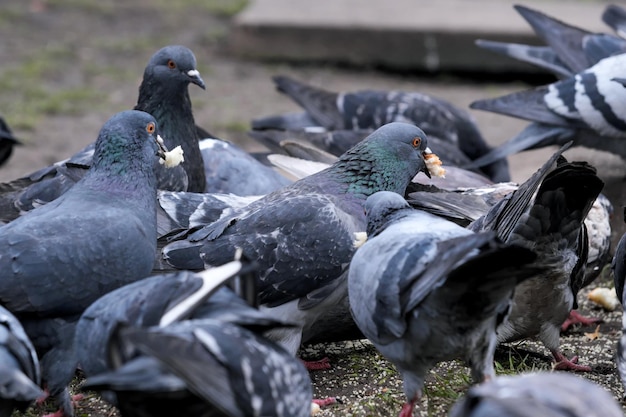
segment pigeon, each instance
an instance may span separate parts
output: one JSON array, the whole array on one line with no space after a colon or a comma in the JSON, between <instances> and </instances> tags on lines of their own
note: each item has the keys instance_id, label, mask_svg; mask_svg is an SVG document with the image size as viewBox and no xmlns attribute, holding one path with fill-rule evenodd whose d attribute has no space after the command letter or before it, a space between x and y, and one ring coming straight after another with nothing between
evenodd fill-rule
<instances>
[{"instance_id":1,"label":"pigeon","mask_svg":"<svg viewBox=\"0 0 626 417\"><path fill-rule=\"evenodd\" d=\"M7 123L3 117L0 117L0 167L9 159L12 154L14 146L22 144L13 134Z\"/></svg>"},{"instance_id":2,"label":"pigeon","mask_svg":"<svg viewBox=\"0 0 626 417\"><path fill-rule=\"evenodd\" d=\"M168 150L178 146L182 147L184 159L180 165L188 179L188 187L183 189L171 186L179 183L179 178L170 178L174 175L181 175L174 170L158 167L158 188L177 191L204 192L206 183L203 166L203 161L198 142L198 132L193 115L188 89L190 82L205 90L205 84L197 68L196 59L192 51L182 45L169 45L157 51L150 59L145 69L142 82L139 88L139 97L134 109L147 112L155 117L159 124L160 131Z\"/></svg>"},{"instance_id":3,"label":"pigeon","mask_svg":"<svg viewBox=\"0 0 626 417\"><path fill-rule=\"evenodd\" d=\"M560 329L571 310L577 307L576 295L585 283L584 273L588 255L588 238L583 222L594 201L600 193L604 184L596 174L596 169L584 162L568 162L560 154L563 148L551 158L527 181L514 192L493 207L488 213L471 224L469 228L474 231L495 231L500 239L508 243L515 244L534 250L539 256L534 264L547 268L544 273L522 283L517 286L509 319L498 328L498 342L511 342L536 336L550 351L556 360L556 368L590 372L590 367L576 364L577 358L567 359L559 349L559 337Z\"/></svg>"},{"instance_id":4,"label":"pigeon","mask_svg":"<svg viewBox=\"0 0 626 417\"><path fill-rule=\"evenodd\" d=\"M411 417L414 405L421 398L424 379L428 371L440 361L464 358L470 366L473 379L478 383L495 377L493 358L496 345L496 327L506 318L515 286L542 270L531 265L536 256L531 249L501 243L493 232L475 233L454 223L425 212L411 208L402 195L381 190L367 198L365 205L367 216L367 240L356 252L350 264L348 276L348 288L351 312L358 327L382 354L396 366L403 380L406 403L400 412L401 417Z\"/></svg>"},{"instance_id":5,"label":"pigeon","mask_svg":"<svg viewBox=\"0 0 626 417\"><path fill-rule=\"evenodd\" d=\"M557 60L559 70L553 70L561 79L548 85L489 99L477 100L469 106L474 109L489 111L528 120L532 122L520 133L502 145L474 160L468 167L476 167L491 163L513 153L553 145L562 145L572 140L574 145L606 151L626 159L626 120L623 116L626 97L626 88L620 80L626 69L626 40L609 35L593 34L566 24L539 12L522 6L514 6L530 24L537 34L549 44L540 51L549 55L548 64L539 66L549 68ZM512 53L511 50L519 51L522 46L514 46L482 41L478 45L516 57L525 53Z\"/></svg>"},{"instance_id":6,"label":"pigeon","mask_svg":"<svg viewBox=\"0 0 626 417\"><path fill-rule=\"evenodd\" d=\"M495 379L484 384L471 387L465 396L455 403L450 412L449 417L532 417L536 416L549 417L620 417L624 415L620 406L610 393L595 383L581 377L562 372L537 372L507 376L500 376Z\"/></svg>"},{"instance_id":7,"label":"pigeon","mask_svg":"<svg viewBox=\"0 0 626 417\"><path fill-rule=\"evenodd\" d=\"M104 398L118 407L123 416L184 414L189 415L275 415L298 416L310 411L312 396L311 385L303 365L281 348L263 338L262 333L269 329L289 325L278 321L252 307L222 284L237 274L242 275L254 270L254 263L246 267L238 260L197 274L187 271L146 278L106 294L91 305L82 315L77 328L76 343L82 369L88 378L82 388L116 392L114 397L105 391ZM261 407L262 413L258 414L255 407Z\"/></svg>"},{"instance_id":8,"label":"pigeon","mask_svg":"<svg viewBox=\"0 0 626 417\"><path fill-rule=\"evenodd\" d=\"M154 116L159 124L161 135L168 150L180 145L183 150L184 160L178 167L167 169L155 162L159 189L179 191L205 192L205 179L202 155L199 148L197 128L194 121L188 90L188 84L192 83L204 89L205 85L197 69L195 56L188 48L181 46L166 46L155 53L146 66L135 110L144 111ZM0 222L7 223L28 211L53 200L71 188L87 171L92 162L95 144L91 143L71 157L36 171L26 176L0 185Z\"/></svg>"},{"instance_id":9,"label":"pigeon","mask_svg":"<svg viewBox=\"0 0 626 417\"><path fill-rule=\"evenodd\" d=\"M102 296L92 303L82 314L76 327L75 348L82 370L87 377L113 370L114 367L107 358L107 349L116 331L123 326L142 327L158 326L163 323L197 318L218 319L224 321L232 320L239 325L260 325L265 315L250 306L240 297L226 288L222 288L222 284L238 274L247 272L240 261L232 261L222 266L195 273L188 271L151 276L123 286ZM268 326L277 322L273 320L266 322Z\"/></svg>"},{"instance_id":10,"label":"pigeon","mask_svg":"<svg viewBox=\"0 0 626 417\"><path fill-rule=\"evenodd\" d=\"M232 323L213 319L184 321L163 327L129 329L120 333L124 341L143 355L132 359L113 371L89 377L83 385L84 389L115 391L117 398L117 404L122 416L167 416L176 415L213 416L265 416L310 417L312 405L312 386L307 372L303 364L279 346L257 333Z\"/></svg>"},{"instance_id":11,"label":"pigeon","mask_svg":"<svg viewBox=\"0 0 626 417\"><path fill-rule=\"evenodd\" d=\"M201 270L207 265L219 265L233 258L236 248L240 248L246 258L259 262L259 300L262 308L272 310L277 317L287 317L298 324L299 328L273 336L294 355L300 346L301 330L315 322L318 316L343 299L347 302L344 273L354 251L354 233L365 231L364 200L373 193L384 189L403 193L412 178L420 171L428 173L424 158L428 151L426 134L413 124L395 122L384 125L339 158L337 162L325 170L309 176L265 196L209 225L191 229L164 247L162 252L164 261L177 269Z\"/></svg>"},{"instance_id":12,"label":"pigeon","mask_svg":"<svg viewBox=\"0 0 626 417\"><path fill-rule=\"evenodd\" d=\"M626 279L626 232L620 239L616 248L614 256L611 265L614 281L616 293L621 302L622 306L624 306L626 299L624 292L624 283ZM616 356L616 362L618 371L622 385L626 391L626 313L623 313L622 324L622 334L618 341ZM624 221L626 224L626 207L624 207Z\"/></svg>"},{"instance_id":13,"label":"pigeon","mask_svg":"<svg viewBox=\"0 0 626 417\"><path fill-rule=\"evenodd\" d=\"M490 151L488 146L471 116L464 111L443 100L416 92L362 90L364 91L335 93L314 87L285 76L274 76L273 80L277 89L297 102L306 111L305 115L297 116L290 114L284 120L281 115L253 120L252 125L253 130L275 129L284 130L300 130L306 127L317 126L329 131L344 130L376 129L389 122L403 122L417 124L430 136L455 144L469 159L474 160ZM510 177L507 160L502 159L482 168L483 172L494 181L509 181ZM305 125L311 119L315 121L314 125Z\"/></svg>"},{"instance_id":14,"label":"pigeon","mask_svg":"<svg viewBox=\"0 0 626 417\"><path fill-rule=\"evenodd\" d=\"M10 417L15 409L24 412L29 405L38 398L43 397L44 393L39 386L41 381L39 361L33 345L17 318L2 306L0 306L0 417Z\"/></svg>"},{"instance_id":15,"label":"pigeon","mask_svg":"<svg viewBox=\"0 0 626 417\"><path fill-rule=\"evenodd\" d=\"M165 157L165 149L158 138L156 120L148 113L132 110L116 114L105 123L96 142L92 165L83 178L59 198L0 228L0 303L19 318L37 350L42 363L42 378L64 414L71 417L73 413L66 387L74 372L75 360L72 351L73 329L80 313L102 294L148 275L154 263L156 250L156 178L153 161Z\"/></svg>"},{"instance_id":16,"label":"pigeon","mask_svg":"<svg viewBox=\"0 0 626 417\"><path fill-rule=\"evenodd\" d=\"M200 141L200 147L203 159L206 181L205 192L226 194L231 193L241 196L251 196L268 194L293 182L270 167L264 165L247 152L235 145L223 140L212 138L205 138Z\"/></svg>"}]
</instances>

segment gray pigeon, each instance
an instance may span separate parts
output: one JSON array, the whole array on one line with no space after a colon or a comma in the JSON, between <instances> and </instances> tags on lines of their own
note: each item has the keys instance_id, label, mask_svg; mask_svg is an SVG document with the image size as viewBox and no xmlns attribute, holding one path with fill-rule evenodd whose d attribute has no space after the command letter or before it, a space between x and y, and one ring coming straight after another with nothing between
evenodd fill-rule
<instances>
[{"instance_id":1,"label":"gray pigeon","mask_svg":"<svg viewBox=\"0 0 626 417\"><path fill-rule=\"evenodd\" d=\"M501 376L484 384L471 387L466 395L457 402L450 411L449 417L534 417L538 416L547 417L623 417L623 412L620 406L607 390L584 378L561 372L541 372L509 376Z\"/></svg>"},{"instance_id":2,"label":"gray pigeon","mask_svg":"<svg viewBox=\"0 0 626 417\"><path fill-rule=\"evenodd\" d=\"M611 266L614 279L615 288L617 295L621 302L622 306L624 306L626 299L624 292L626 277L626 233L620 239L616 248L613 260ZM622 327L622 334L618 342L616 357L617 367L623 387L626 389L626 313L623 312ZM624 207L624 222L626 222L626 207Z\"/></svg>"},{"instance_id":3,"label":"gray pigeon","mask_svg":"<svg viewBox=\"0 0 626 417\"><path fill-rule=\"evenodd\" d=\"M197 273L186 271L149 277L129 284L108 293L99 298L88 307L81 316L76 329L76 352L83 371L87 377L115 369L114 365L107 357L107 349L116 332L122 326L141 327L150 327L185 319L207 318L228 321L232 320L239 325L261 325L264 315L246 304L242 298L225 288L217 290L225 281L242 272L243 265L238 261L234 261L217 268L213 268ZM273 320L266 323L269 327L277 322Z\"/></svg>"},{"instance_id":4,"label":"gray pigeon","mask_svg":"<svg viewBox=\"0 0 626 417\"><path fill-rule=\"evenodd\" d=\"M19 321L4 307L0 306L0 417L10 417L15 409L24 412L29 405L38 398L44 397L44 393L39 386L41 382L38 357L32 344Z\"/></svg>"},{"instance_id":5,"label":"gray pigeon","mask_svg":"<svg viewBox=\"0 0 626 417\"><path fill-rule=\"evenodd\" d=\"M491 163L513 153L553 145L561 145L573 140L574 145L606 151L626 159L626 121L625 114L626 89L618 79L624 75L626 68L626 40L614 36L593 34L566 24L539 12L522 6L514 6L532 26L534 30L549 46L551 57L546 68L558 61L556 65L561 71L553 71L564 78L548 85L491 99L478 100L471 104L470 108L494 112L528 120L533 122L516 136L487 154L473 161L470 167L476 167ZM510 50L518 50L516 46L507 47L483 41L479 45L516 57L523 54L511 54Z\"/></svg>"},{"instance_id":6,"label":"gray pigeon","mask_svg":"<svg viewBox=\"0 0 626 417\"><path fill-rule=\"evenodd\" d=\"M364 200L375 191L388 190L403 193L412 178L420 171L428 172L423 157L427 150L427 139L423 131L414 125L403 123L391 123L382 127L343 155L330 167L265 196L207 226L189 230L185 238L168 244L163 249L164 260L172 266L181 269L202 269L205 265L219 265L232 259L237 247L242 249L244 258L256 260L259 264L259 293L261 305L274 311L277 317L287 317L301 327L280 336L281 341L294 355L300 345L300 330L315 323L319 315L328 312L328 307L347 300L344 273L354 251L354 233L365 231Z\"/></svg>"},{"instance_id":7,"label":"gray pigeon","mask_svg":"<svg viewBox=\"0 0 626 417\"><path fill-rule=\"evenodd\" d=\"M280 347L264 339L261 334L269 329L286 325L249 306L245 301L226 288L217 288L225 281L237 274L245 274L255 266L245 267L238 260L197 274L189 272L151 277L120 288L104 296L92 304L82 316L77 329L76 344L83 370L88 378L83 388L116 392L114 398L106 391L103 396L119 408L123 416L163 416L176 414L210 416L280 415L289 416L309 416L312 397L311 385L303 365Z\"/></svg>"},{"instance_id":8,"label":"gray pigeon","mask_svg":"<svg viewBox=\"0 0 626 417\"><path fill-rule=\"evenodd\" d=\"M490 212L470 225L470 229L476 231L495 231L503 241L532 249L538 254L536 265L546 267L546 272L517 286L509 319L498 330L498 341L509 342L537 336L550 351L556 360L555 368L589 371L590 367L576 364L577 358L567 359L559 349L559 335L561 326L573 308L577 308L576 295L585 283L585 267L588 255L588 241L583 222L592 204L603 188L603 183L596 174L596 170L585 162L568 162L557 152L546 164L516 191L496 205ZM554 160L558 161L554 170L551 164Z\"/></svg>"},{"instance_id":9,"label":"gray pigeon","mask_svg":"<svg viewBox=\"0 0 626 417\"><path fill-rule=\"evenodd\" d=\"M422 128L428 135L456 145L469 159L474 160L491 150L470 115L464 111L441 99L415 92L366 90L353 92L332 92L297 81L286 76L274 76L273 80L277 89L298 103L306 111L305 115L298 116L291 114L285 119L281 116L275 116L254 120L251 127L256 130L272 129L287 130L299 130L312 125L307 123L311 119L315 122L312 126L320 126L328 131L345 130L376 129L389 122L403 122L416 124ZM483 172L494 181L509 181L510 177L507 160L502 159L482 168Z\"/></svg>"},{"instance_id":10,"label":"gray pigeon","mask_svg":"<svg viewBox=\"0 0 626 417\"><path fill-rule=\"evenodd\" d=\"M117 398L117 405L123 417L144 416L155 417L177 415L242 417L247 416L310 417L311 413L312 387L307 371L302 363L285 350L256 333L230 322L211 319L197 319L172 324L168 326L125 330L120 336L125 344L139 351L143 355L132 359L115 370L88 378L83 385L84 389L114 391Z\"/></svg>"},{"instance_id":11,"label":"gray pigeon","mask_svg":"<svg viewBox=\"0 0 626 417\"><path fill-rule=\"evenodd\" d=\"M471 368L473 379L478 383L494 377L493 357L497 342L496 330L508 313L515 286L538 273L541 269L531 265L536 256L531 250L501 243L493 233L474 233L454 223L419 210L412 209L401 195L390 192L378 192L368 198L365 205L367 216L367 240L356 252L350 264L348 282L351 312L358 327L380 352L396 366L402 377L407 401L400 414L401 417L411 417L414 405L421 398L424 379L429 370L442 360L464 359Z\"/></svg>"},{"instance_id":12,"label":"gray pigeon","mask_svg":"<svg viewBox=\"0 0 626 417\"><path fill-rule=\"evenodd\" d=\"M150 273L156 254L156 176L152 165L158 156L164 157L164 149L157 139L156 122L148 113L133 110L116 114L104 124L97 141L91 167L84 177L59 198L0 228L0 303L20 319L37 350L42 362L42 377L64 413L70 417L73 413L66 388L74 372L75 360L71 351L75 322L82 311L101 295L118 287L146 276Z\"/></svg>"}]
</instances>

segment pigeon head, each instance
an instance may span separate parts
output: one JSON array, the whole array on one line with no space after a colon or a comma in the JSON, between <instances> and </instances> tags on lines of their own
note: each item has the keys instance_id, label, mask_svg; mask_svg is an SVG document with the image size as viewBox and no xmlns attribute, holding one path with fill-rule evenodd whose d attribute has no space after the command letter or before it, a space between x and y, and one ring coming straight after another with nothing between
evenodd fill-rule
<instances>
[{"instance_id":1,"label":"pigeon head","mask_svg":"<svg viewBox=\"0 0 626 417\"><path fill-rule=\"evenodd\" d=\"M366 231L368 238L375 236L384 230L385 226L388 222L388 220L392 214L407 209L413 212L413 210L403 196L394 192L386 191L379 191L368 197L365 202L365 210L367 222L367 227Z\"/></svg>"},{"instance_id":2,"label":"pigeon head","mask_svg":"<svg viewBox=\"0 0 626 417\"><path fill-rule=\"evenodd\" d=\"M150 114L135 110L128 110L116 114L107 121L102 128L95 145L92 168L93 171L105 171L109 173L117 173L122 175L130 173L145 172L152 172L156 156L165 160L165 149L160 138L157 133L157 122ZM137 166L137 172L133 168Z\"/></svg>"},{"instance_id":3,"label":"pigeon head","mask_svg":"<svg viewBox=\"0 0 626 417\"><path fill-rule=\"evenodd\" d=\"M181 84L187 85L192 83L205 90L205 84L199 72L196 68L196 59L192 51L184 46L173 45L162 48L153 55L148 63L144 73L144 82L153 83L158 83L165 86L168 85L179 89Z\"/></svg>"},{"instance_id":4,"label":"pigeon head","mask_svg":"<svg viewBox=\"0 0 626 417\"><path fill-rule=\"evenodd\" d=\"M406 188L414 176L420 171L430 176L424 157L429 153L426 134L419 128L413 124L394 122L380 127L366 138L340 156L338 161L330 168L339 173L351 184L348 191L366 197L378 191L386 190L404 194Z\"/></svg>"}]
</instances>

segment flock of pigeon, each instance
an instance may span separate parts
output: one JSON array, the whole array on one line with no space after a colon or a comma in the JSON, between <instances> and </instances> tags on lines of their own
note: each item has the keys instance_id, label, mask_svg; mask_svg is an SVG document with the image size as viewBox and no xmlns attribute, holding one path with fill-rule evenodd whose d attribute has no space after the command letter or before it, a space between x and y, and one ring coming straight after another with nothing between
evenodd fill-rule
<instances>
[{"instance_id":1,"label":"flock of pigeon","mask_svg":"<svg viewBox=\"0 0 626 417\"><path fill-rule=\"evenodd\" d=\"M81 389L98 391L125 416L310 416L315 404L327 405L332 399L314 399L308 370L328 363L304 363L295 357L302 343L366 337L400 371L407 401L399 416L410 417L422 394L426 373L441 361L464 359L476 384L450 411L450 416L624 416L615 399L590 381L562 372L496 377L493 358L497 344L537 337L554 356L556 369L591 371L559 350L559 334L565 322L590 321L575 313L578 292L592 282L611 259L609 216L612 204L602 195L603 183L588 162L567 160L562 153L572 146L592 147L626 157L626 38L588 32L523 6L515 7L548 45L532 46L479 41L478 45L553 71L561 80L547 86L475 103L471 107L529 119L529 127L501 147L490 149L469 114L442 100L414 92L388 91L329 92L283 76L273 78L278 90L296 101L305 111L254 119L251 134L277 155L252 155L194 125L188 84L205 87L192 52L183 46L167 46L156 52L146 66L135 109L116 114L104 124L96 142L68 159L0 186L0 349L0 416L8 416L49 395L57 401L59 417L75 415L68 385L78 368L86 377ZM533 176L520 185L510 183L506 154L549 145L560 147ZM618 297L623 301L626 275L626 240L624 236L614 251L612 267ZM626 10L609 5L603 18L620 35L626 34ZM0 157L6 160L17 142L6 125L0 123ZM626 335L619 341L616 365L626 387ZM181 146L184 158L179 166L167 166L168 150ZM291 173L289 177L278 174L272 163Z\"/></svg>"}]
</instances>

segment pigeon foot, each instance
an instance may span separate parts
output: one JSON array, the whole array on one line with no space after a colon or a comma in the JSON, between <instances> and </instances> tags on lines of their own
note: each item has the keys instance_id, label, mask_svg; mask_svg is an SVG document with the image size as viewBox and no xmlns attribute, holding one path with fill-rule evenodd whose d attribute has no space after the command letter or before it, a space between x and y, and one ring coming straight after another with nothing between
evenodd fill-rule
<instances>
[{"instance_id":1,"label":"pigeon foot","mask_svg":"<svg viewBox=\"0 0 626 417\"><path fill-rule=\"evenodd\" d=\"M581 324L586 326L591 325L602 322L601 318L590 317L586 317L574 310L572 310L567 318L561 326L561 331L565 331L573 325L577 324Z\"/></svg>"},{"instance_id":2,"label":"pigeon foot","mask_svg":"<svg viewBox=\"0 0 626 417\"><path fill-rule=\"evenodd\" d=\"M575 356L570 359L566 358L560 351L556 350L552 352L556 362L553 366L553 370L567 370L579 372L591 372L592 370L591 366L579 365L577 364L578 360L578 356Z\"/></svg>"}]
</instances>

